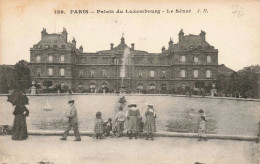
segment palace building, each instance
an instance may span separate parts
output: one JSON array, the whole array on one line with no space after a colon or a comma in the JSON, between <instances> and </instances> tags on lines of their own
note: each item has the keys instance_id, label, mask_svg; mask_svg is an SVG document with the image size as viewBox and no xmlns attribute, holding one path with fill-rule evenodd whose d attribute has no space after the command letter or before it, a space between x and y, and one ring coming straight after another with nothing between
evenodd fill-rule
<instances>
[{"instance_id":1,"label":"palace building","mask_svg":"<svg viewBox=\"0 0 260 164\"><path fill-rule=\"evenodd\" d=\"M206 41L206 34L203 30L199 35L184 35L183 29L179 31L179 41L175 44L171 38L167 48L163 47L159 53L151 53L135 49L135 44L127 45L124 37L122 37L119 44L115 46L112 42L109 49L96 52L97 53L84 52L81 45L78 49L75 38L70 42L68 40L68 34L65 28L60 34L48 34L45 28L41 33L41 40L30 49L30 66L32 79L42 87L44 81L51 81L52 88L59 84L62 86L66 85L73 90L78 91L85 90L89 92L94 92L102 90L117 91L123 86L126 90L130 90L134 92L144 92L149 93L153 92L160 93L168 93L177 89L189 87L193 89L196 81L204 81L205 84L211 83L215 80L218 73L218 51Z\"/></svg>"}]
</instances>

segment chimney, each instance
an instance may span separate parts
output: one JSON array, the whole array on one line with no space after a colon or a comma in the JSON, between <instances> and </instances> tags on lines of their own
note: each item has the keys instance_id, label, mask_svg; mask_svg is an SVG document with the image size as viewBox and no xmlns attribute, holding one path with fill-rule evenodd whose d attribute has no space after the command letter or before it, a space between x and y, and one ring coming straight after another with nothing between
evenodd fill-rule
<instances>
[{"instance_id":1,"label":"chimney","mask_svg":"<svg viewBox=\"0 0 260 164\"><path fill-rule=\"evenodd\" d=\"M76 41L74 37L73 38L72 43L75 48L76 48Z\"/></svg>"},{"instance_id":2,"label":"chimney","mask_svg":"<svg viewBox=\"0 0 260 164\"><path fill-rule=\"evenodd\" d=\"M165 53L165 47L163 46L161 50L162 50L162 53Z\"/></svg>"},{"instance_id":3,"label":"chimney","mask_svg":"<svg viewBox=\"0 0 260 164\"><path fill-rule=\"evenodd\" d=\"M42 39L49 33L46 32L46 28L42 28L44 29L41 31L41 39Z\"/></svg>"},{"instance_id":4,"label":"chimney","mask_svg":"<svg viewBox=\"0 0 260 164\"><path fill-rule=\"evenodd\" d=\"M67 44L67 38L68 32L67 34L66 28L63 27L63 30L62 35L64 39L66 42Z\"/></svg>"},{"instance_id":5,"label":"chimney","mask_svg":"<svg viewBox=\"0 0 260 164\"><path fill-rule=\"evenodd\" d=\"M110 45L110 49L112 50L114 45L112 42Z\"/></svg>"},{"instance_id":6,"label":"chimney","mask_svg":"<svg viewBox=\"0 0 260 164\"><path fill-rule=\"evenodd\" d=\"M135 44L133 42L131 45L131 49L134 50L134 48Z\"/></svg>"},{"instance_id":7,"label":"chimney","mask_svg":"<svg viewBox=\"0 0 260 164\"><path fill-rule=\"evenodd\" d=\"M182 28L179 33L179 44L181 42L184 37L184 33Z\"/></svg>"},{"instance_id":8,"label":"chimney","mask_svg":"<svg viewBox=\"0 0 260 164\"><path fill-rule=\"evenodd\" d=\"M82 54L83 53L83 49L82 44L79 48L79 50Z\"/></svg>"},{"instance_id":9,"label":"chimney","mask_svg":"<svg viewBox=\"0 0 260 164\"><path fill-rule=\"evenodd\" d=\"M205 35L206 35L205 31L201 30L200 36L205 42Z\"/></svg>"}]
</instances>

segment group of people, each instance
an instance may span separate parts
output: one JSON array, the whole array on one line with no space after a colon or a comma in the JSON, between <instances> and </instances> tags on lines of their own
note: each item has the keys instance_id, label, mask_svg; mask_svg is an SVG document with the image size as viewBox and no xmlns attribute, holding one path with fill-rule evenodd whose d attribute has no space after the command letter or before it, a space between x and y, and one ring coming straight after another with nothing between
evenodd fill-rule
<instances>
[{"instance_id":1,"label":"group of people","mask_svg":"<svg viewBox=\"0 0 260 164\"><path fill-rule=\"evenodd\" d=\"M139 109L137 108L137 104L133 102L130 101L128 104L128 109L126 113L123 112L123 107L119 105L119 110L116 114L114 122L114 130L112 127L112 119L110 118L106 121L104 122L102 118L102 114L101 112L97 112L96 114L94 132L96 136L97 139L101 139L105 136L109 136L111 131L112 131L119 137L123 136L124 127L125 122L127 122L126 126L127 128L127 134L131 140L134 136L136 140L137 139L138 133L143 131L143 129L146 133L146 137L147 141L150 137L152 141L153 139L153 134L156 130L155 122L156 114L152 104L150 103L147 104L147 111L145 112L146 120L144 124L143 124ZM69 102L70 108L66 113L65 115L68 119L68 124L67 128L63 134L62 138L59 139L64 140L66 140L67 137L71 128L73 127L74 133L76 139L73 141L81 141L81 139L78 128L78 122L77 111L74 105L74 100L70 100Z\"/></svg>"},{"instance_id":2,"label":"group of people","mask_svg":"<svg viewBox=\"0 0 260 164\"><path fill-rule=\"evenodd\" d=\"M102 113L97 111L96 115L94 131L97 139L101 139L105 136L109 136L111 131L112 131L119 137L123 136L123 133L125 125L124 124L126 123L127 134L130 140L134 137L136 140L139 132L145 131L147 140L149 139L154 140L153 135L156 130L155 120L156 118L156 114L154 109L153 104L149 103L147 105L147 109L145 113L146 118L145 123L142 122L142 118L139 110L136 103L130 101L128 104L128 109L126 113L123 112L123 107L119 105L119 110L116 114L114 122L114 130L112 127L112 119L110 118L104 122L102 118ZM13 113L15 116L12 135L12 140L24 140L28 138L27 128L26 123L26 119L29 115L29 110L23 105L17 105ZM70 107L68 111L67 111L65 115L68 119L68 124L67 128L63 134L61 140L66 140L70 130L73 126L74 134L76 139L73 141L81 141L80 134L78 128L78 120L77 111L74 105L74 100L71 100L68 102ZM199 141L203 140L207 141L206 130L206 120L204 111L200 109L199 113L201 114L201 119L198 132L199 137Z\"/></svg>"},{"instance_id":3,"label":"group of people","mask_svg":"<svg viewBox=\"0 0 260 164\"><path fill-rule=\"evenodd\" d=\"M114 122L114 127L113 132L119 137L123 136L124 126L125 128L125 122L126 124L127 134L130 140L134 137L136 140L137 138L139 133L143 132L143 129L146 133L146 139L152 138L150 139L153 140L153 134L156 130L155 122L156 114L153 107L153 104L149 103L148 103L147 107L147 111L145 113L146 119L145 123L142 122L142 118L139 110L136 103L130 101L128 104L128 109L126 113L123 112L123 107L119 105L119 110L116 114ZM95 129L94 131L96 135L96 138L102 138L102 134L105 133L105 134L109 134L109 129L111 132L112 128L112 121L111 117L109 120L110 124L108 127L106 121L102 127L103 122L101 116L101 112L97 112L96 115Z\"/></svg>"}]
</instances>

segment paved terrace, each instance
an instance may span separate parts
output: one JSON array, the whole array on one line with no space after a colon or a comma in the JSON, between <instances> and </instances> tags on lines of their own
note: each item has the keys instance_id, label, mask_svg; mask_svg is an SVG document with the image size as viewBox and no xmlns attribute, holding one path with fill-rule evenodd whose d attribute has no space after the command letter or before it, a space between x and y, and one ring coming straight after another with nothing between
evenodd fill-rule
<instances>
[{"instance_id":1,"label":"paved terrace","mask_svg":"<svg viewBox=\"0 0 260 164\"><path fill-rule=\"evenodd\" d=\"M18 163L37 163L41 161L48 161L57 164L77 164L86 163L90 164L109 163L117 164L122 163L131 164L135 163L164 164L193 164L197 162L208 164L259 164L259 144L255 142L251 141L223 140L215 139L211 139L206 142L204 141L197 141L197 138L160 137L156 137L154 141L146 140L143 138L129 140L127 137L119 138L108 138L100 140L87 136L82 136L82 142L74 142L74 137L70 135L66 141L60 141L58 136L46 136L30 135L28 139L24 141L15 141L11 140L11 136L0 136L0 153L1 151L0 162L13 164Z\"/></svg>"}]
</instances>

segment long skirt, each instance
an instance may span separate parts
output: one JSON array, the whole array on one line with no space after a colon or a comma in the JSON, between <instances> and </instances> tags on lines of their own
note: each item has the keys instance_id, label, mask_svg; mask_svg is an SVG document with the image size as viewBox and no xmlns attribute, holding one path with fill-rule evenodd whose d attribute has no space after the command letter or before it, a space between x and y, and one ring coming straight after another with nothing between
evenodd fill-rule
<instances>
[{"instance_id":1,"label":"long skirt","mask_svg":"<svg viewBox=\"0 0 260 164\"><path fill-rule=\"evenodd\" d=\"M94 131L96 135L97 134L102 134L103 132L103 126L102 122L96 122Z\"/></svg>"},{"instance_id":2,"label":"long skirt","mask_svg":"<svg viewBox=\"0 0 260 164\"><path fill-rule=\"evenodd\" d=\"M156 132L155 119L153 118L147 118L146 122L145 120L144 130L145 132L150 133Z\"/></svg>"},{"instance_id":3,"label":"long skirt","mask_svg":"<svg viewBox=\"0 0 260 164\"><path fill-rule=\"evenodd\" d=\"M198 132L199 137L207 137L206 132L205 130L199 129Z\"/></svg>"},{"instance_id":4,"label":"long skirt","mask_svg":"<svg viewBox=\"0 0 260 164\"><path fill-rule=\"evenodd\" d=\"M16 115L14 119L13 130L12 135L12 139L15 140L24 140L28 138L28 135L26 121L26 116L22 114L20 115Z\"/></svg>"},{"instance_id":5,"label":"long skirt","mask_svg":"<svg viewBox=\"0 0 260 164\"><path fill-rule=\"evenodd\" d=\"M136 133L138 129L137 125L138 127L137 120L137 116L131 116L129 117L128 126L128 131L135 133Z\"/></svg>"}]
</instances>

